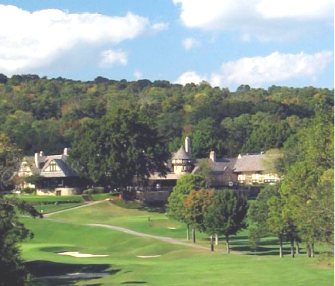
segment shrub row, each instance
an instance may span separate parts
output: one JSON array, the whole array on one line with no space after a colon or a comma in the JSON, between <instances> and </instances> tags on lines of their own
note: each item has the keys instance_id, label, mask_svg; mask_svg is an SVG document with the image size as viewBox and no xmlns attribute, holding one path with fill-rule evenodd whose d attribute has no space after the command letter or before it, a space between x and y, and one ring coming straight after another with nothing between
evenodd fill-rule
<instances>
[{"instance_id":1,"label":"shrub row","mask_svg":"<svg viewBox=\"0 0 335 286\"><path fill-rule=\"evenodd\" d=\"M83 194L99 194L104 193L104 188L102 187L93 187L95 188L91 188L83 191Z\"/></svg>"},{"instance_id":2,"label":"shrub row","mask_svg":"<svg viewBox=\"0 0 335 286\"><path fill-rule=\"evenodd\" d=\"M31 204L35 206L36 205L50 205L54 204L55 205L61 204L78 203L82 203L82 201L80 200L64 200L60 201L40 201L30 202Z\"/></svg>"}]
</instances>

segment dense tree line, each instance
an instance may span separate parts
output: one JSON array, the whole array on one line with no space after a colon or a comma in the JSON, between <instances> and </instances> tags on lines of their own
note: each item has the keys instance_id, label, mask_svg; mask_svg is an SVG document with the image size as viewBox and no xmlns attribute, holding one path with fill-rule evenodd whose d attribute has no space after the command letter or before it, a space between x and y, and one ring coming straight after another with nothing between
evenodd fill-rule
<instances>
[{"instance_id":1,"label":"dense tree line","mask_svg":"<svg viewBox=\"0 0 335 286\"><path fill-rule=\"evenodd\" d=\"M283 239L291 242L291 256L299 252L299 242L305 242L308 256L313 257L315 252L313 245L323 243L334 249L334 129L332 112L326 106L319 106L312 120L294 136L290 137L283 148L284 156L277 162L278 168L284 176L281 184L263 189L249 211L249 215L255 226L251 230L253 238L265 236L270 233L278 237L281 257L283 256L282 247ZM296 251L293 249L296 244Z\"/></svg>"},{"instance_id":2,"label":"dense tree line","mask_svg":"<svg viewBox=\"0 0 335 286\"><path fill-rule=\"evenodd\" d=\"M212 149L222 156L235 156L242 152L258 152L273 148L282 148L286 140L304 126L313 117L316 106L321 104L329 106L333 106L333 90L310 87L294 88L272 86L267 89L251 88L244 84L235 91L230 91L226 88L212 87L207 83L179 85L162 80L153 81L145 80L131 81L123 80L117 81L99 77L92 81L75 81L62 78L49 79L35 75L15 75L8 77L0 75L0 131L5 133L27 156L42 150L47 154L58 153L65 147L71 147L75 139L75 135L88 119L98 120L118 109L131 109L135 107L155 121L157 132L170 152L178 149L186 136L191 136L195 157L206 157Z\"/></svg>"},{"instance_id":3,"label":"dense tree line","mask_svg":"<svg viewBox=\"0 0 335 286\"><path fill-rule=\"evenodd\" d=\"M306 243L308 256L313 256L315 243L334 245L334 169L333 90L310 87L296 88L272 86L267 89L255 88L242 84L235 93L224 88L212 87L207 83L181 85L162 80L155 81L143 80L129 82L125 80L116 81L98 77L93 81L82 82L61 78L49 79L35 75L15 75L9 78L0 73L0 190L5 189L13 178L11 175L23 155L30 155L41 150L48 154L59 154L64 147L73 147L72 161L81 175L98 184L124 185L135 176L144 180L152 170L166 171L164 164L169 151L177 151L186 135L192 138L193 156L206 158L212 149L220 156L236 157L239 152L258 152L274 148L282 149L284 155L277 163L277 169L285 179L274 187L264 188L248 212L251 221L250 238L257 240L268 234L278 236L281 257L283 240L290 240L292 257L294 253L294 246L301 242ZM229 236L246 227L245 220L248 208L246 197L231 190L214 191L206 189L206 178L199 176L187 175L180 179L169 199L169 215L192 228L192 238L195 243L195 230L203 231L211 235L225 235L229 253ZM24 285L25 273L19 253L18 243L29 236L30 232L18 221L16 208L35 217L39 213L27 204L7 199L0 195L0 264L8 284Z\"/></svg>"}]
</instances>

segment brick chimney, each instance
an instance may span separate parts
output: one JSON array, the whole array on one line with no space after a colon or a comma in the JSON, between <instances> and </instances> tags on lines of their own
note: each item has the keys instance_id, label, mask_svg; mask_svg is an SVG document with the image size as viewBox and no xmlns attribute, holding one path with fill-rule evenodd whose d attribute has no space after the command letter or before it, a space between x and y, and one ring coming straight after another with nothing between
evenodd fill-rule
<instances>
[{"instance_id":1,"label":"brick chimney","mask_svg":"<svg viewBox=\"0 0 335 286\"><path fill-rule=\"evenodd\" d=\"M34 159L36 168L40 168L40 163L43 162L44 162L44 152L42 151L38 152L40 153L35 153Z\"/></svg>"},{"instance_id":2,"label":"brick chimney","mask_svg":"<svg viewBox=\"0 0 335 286\"><path fill-rule=\"evenodd\" d=\"M209 157L212 161L212 162L216 162L216 156L215 151L211 151Z\"/></svg>"},{"instance_id":3,"label":"brick chimney","mask_svg":"<svg viewBox=\"0 0 335 286\"><path fill-rule=\"evenodd\" d=\"M185 139L185 151L191 158L191 141L189 137L187 136Z\"/></svg>"},{"instance_id":4,"label":"brick chimney","mask_svg":"<svg viewBox=\"0 0 335 286\"><path fill-rule=\"evenodd\" d=\"M34 160L36 168L39 168L39 153L35 153L34 158Z\"/></svg>"}]
</instances>

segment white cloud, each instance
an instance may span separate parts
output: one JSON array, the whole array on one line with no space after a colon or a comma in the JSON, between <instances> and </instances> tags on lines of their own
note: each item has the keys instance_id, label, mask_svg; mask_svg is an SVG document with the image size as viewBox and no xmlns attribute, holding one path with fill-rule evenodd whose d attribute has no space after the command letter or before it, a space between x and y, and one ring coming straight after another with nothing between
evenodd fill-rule
<instances>
[{"instance_id":1,"label":"white cloud","mask_svg":"<svg viewBox=\"0 0 335 286\"><path fill-rule=\"evenodd\" d=\"M184 85L188 83L191 83L198 84L202 81L207 81L207 78L199 75L195 72L193 71L189 71L184 73L174 82L177 83Z\"/></svg>"},{"instance_id":2,"label":"white cloud","mask_svg":"<svg viewBox=\"0 0 335 286\"><path fill-rule=\"evenodd\" d=\"M139 71L135 71L134 74L135 79L138 80L142 78L143 78L143 74Z\"/></svg>"},{"instance_id":3,"label":"white cloud","mask_svg":"<svg viewBox=\"0 0 335 286\"><path fill-rule=\"evenodd\" d=\"M263 40L276 40L291 39L314 29L320 31L326 25L333 22L334 0L328 0L251 0L245 1L223 0L173 0L175 5L180 5L180 19L185 26L191 28L198 28L210 31L238 31L244 35L251 35ZM318 21L318 25L314 24Z\"/></svg>"},{"instance_id":4,"label":"white cloud","mask_svg":"<svg viewBox=\"0 0 335 286\"><path fill-rule=\"evenodd\" d=\"M211 84L223 86L234 84L247 84L257 86L267 83L277 83L286 80L301 78L305 78L315 80L323 71L326 67L333 59L333 55L332 51L323 51L318 53L312 54L298 53L300 54L284 54L276 52L264 57L247 57L234 61L223 63L219 73L213 73L210 80Z\"/></svg>"},{"instance_id":5,"label":"white cloud","mask_svg":"<svg viewBox=\"0 0 335 286\"><path fill-rule=\"evenodd\" d=\"M80 14L74 14L54 9L42 10L31 13L13 6L0 5L0 27L4 27L0 31L0 70L5 73L10 74L28 71L55 64L59 65L66 55L73 54L82 61L92 62L91 56L96 59L96 64L98 64L100 51L102 47L106 48L106 45L116 45L123 41L133 39L153 30L157 31L163 29L164 25L159 23L151 25L148 19L129 13L122 17L86 13ZM126 57L119 54L119 63L124 64L126 61ZM110 59L109 63L113 63L113 52L108 55ZM87 58L87 51L96 52ZM69 62L65 62L64 66L69 65ZM78 57L81 53L86 56Z\"/></svg>"},{"instance_id":6,"label":"white cloud","mask_svg":"<svg viewBox=\"0 0 335 286\"><path fill-rule=\"evenodd\" d=\"M169 28L169 24L167 23L157 23L152 25L152 30L156 32L159 31L167 30Z\"/></svg>"},{"instance_id":7,"label":"white cloud","mask_svg":"<svg viewBox=\"0 0 335 286\"><path fill-rule=\"evenodd\" d=\"M122 65L126 65L127 63L127 55L125 52L118 50L119 51L110 50L106 50L101 53L101 58L100 67L108 67L112 66L117 63Z\"/></svg>"},{"instance_id":8,"label":"white cloud","mask_svg":"<svg viewBox=\"0 0 335 286\"><path fill-rule=\"evenodd\" d=\"M334 4L334 0L302 0L304 1L296 0L295 1L289 0L259 0L255 11L259 12L264 18L288 18L303 19L307 20L312 19L328 19L333 17Z\"/></svg>"},{"instance_id":9,"label":"white cloud","mask_svg":"<svg viewBox=\"0 0 335 286\"><path fill-rule=\"evenodd\" d=\"M188 50L189 50L195 47L199 47L200 46L200 42L193 38L185 38L182 43L185 49Z\"/></svg>"}]
</instances>

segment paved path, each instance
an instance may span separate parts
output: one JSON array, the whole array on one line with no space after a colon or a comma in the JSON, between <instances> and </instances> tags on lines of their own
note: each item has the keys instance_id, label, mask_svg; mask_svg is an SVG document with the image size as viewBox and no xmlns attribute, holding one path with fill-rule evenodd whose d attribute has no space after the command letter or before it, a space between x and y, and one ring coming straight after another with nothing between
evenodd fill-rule
<instances>
[{"instance_id":1,"label":"paved path","mask_svg":"<svg viewBox=\"0 0 335 286\"><path fill-rule=\"evenodd\" d=\"M210 248L208 247L203 246L195 244L187 243L179 241L179 240L168 237L159 236L143 233L138 232L134 231L121 227L109 225L101 224L87 224L88 226L105 228L123 232L129 234L137 236L146 237L155 239L163 241L172 244L185 246L197 248L199 249L210 250Z\"/></svg>"},{"instance_id":2,"label":"paved path","mask_svg":"<svg viewBox=\"0 0 335 286\"><path fill-rule=\"evenodd\" d=\"M105 201L93 201L95 202L86 203L86 204L74 207L62 210L53 212L47 214L43 214L43 217L46 218L54 214L56 214L68 211L74 210L80 208L86 207L97 204L104 202Z\"/></svg>"},{"instance_id":3,"label":"paved path","mask_svg":"<svg viewBox=\"0 0 335 286\"><path fill-rule=\"evenodd\" d=\"M97 227L105 228L123 232L128 234L137 236L150 238L155 239L169 243L173 244L178 245L196 248L210 251L210 247L206 247L201 245L190 243L183 242L173 238L169 237L160 236L137 232L132 230L121 227L111 225L101 224L85 224L86 226ZM96 201L94 202L79 206L68 209L63 210L47 214L44 215L44 218L48 218L50 216L54 214L61 213L66 211L70 211L75 209L89 206L104 202L105 201ZM231 253L236 254L242 254L241 252L235 251L231 251ZM61 221L64 222L66 221Z\"/></svg>"}]
</instances>

